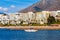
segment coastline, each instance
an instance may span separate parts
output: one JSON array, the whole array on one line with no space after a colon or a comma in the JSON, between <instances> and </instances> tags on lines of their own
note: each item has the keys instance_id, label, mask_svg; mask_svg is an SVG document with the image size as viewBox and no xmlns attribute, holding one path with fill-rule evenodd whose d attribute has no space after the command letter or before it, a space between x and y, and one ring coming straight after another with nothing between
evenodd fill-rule
<instances>
[{"instance_id":1,"label":"coastline","mask_svg":"<svg viewBox=\"0 0 60 40\"><path fill-rule=\"evenodd\" d=\"M2 28L15 30L26 30L30 29L37 30L60 30L60 25L58 26L2 26L4 27L0 26L0 30Z\"/></svg>"}]
</instances>

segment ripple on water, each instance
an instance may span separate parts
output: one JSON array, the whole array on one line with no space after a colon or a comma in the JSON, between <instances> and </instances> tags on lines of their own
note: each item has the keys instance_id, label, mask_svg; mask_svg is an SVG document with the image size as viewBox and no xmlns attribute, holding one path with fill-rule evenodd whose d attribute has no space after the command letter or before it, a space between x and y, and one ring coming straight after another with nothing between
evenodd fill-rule
<instances>
[{"instance_id":1,"label":"ripple on water","mask_svg":"<svg viewBox=\"0 0 60 40\"><path fill-rule=\"evenodd\" d=\"M26 32L23 30L16 30L4 29L0 29L0 40L60 40L60 30L40 30L36 32Z\"/></svg>"}]
</instances>

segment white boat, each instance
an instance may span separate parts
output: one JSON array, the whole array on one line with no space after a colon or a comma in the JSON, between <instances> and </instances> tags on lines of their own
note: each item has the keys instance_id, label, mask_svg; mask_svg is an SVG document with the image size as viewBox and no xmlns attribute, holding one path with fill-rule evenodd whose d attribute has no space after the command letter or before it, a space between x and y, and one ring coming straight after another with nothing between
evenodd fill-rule
<instances>
[{"instance_id":1,"label":"white boat","mask_svg":"<svg viewBox=\"0 0 60 40\"><path fill-rule=\"evenodd\" d=\"M35 32L39 30L28 29L29 30L25 30L23 31L30 32Z\"/></svg>"}]
</instances>

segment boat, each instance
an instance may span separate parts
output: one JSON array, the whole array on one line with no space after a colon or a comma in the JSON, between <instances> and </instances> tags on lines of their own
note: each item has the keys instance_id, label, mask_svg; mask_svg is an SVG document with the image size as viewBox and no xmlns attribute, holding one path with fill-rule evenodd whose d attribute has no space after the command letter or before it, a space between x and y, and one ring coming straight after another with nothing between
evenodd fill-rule
<instances>
[{"instance_id":1,"label":"boat","mask_svg":"<svg viewBox=\"0 0 60 40\"><path fill-rule=\"evenodd\" d=\"M29 29L28 30L24 30L24 31L29 32L35 32L39 30Z\"/></svg>"}]
</instances>

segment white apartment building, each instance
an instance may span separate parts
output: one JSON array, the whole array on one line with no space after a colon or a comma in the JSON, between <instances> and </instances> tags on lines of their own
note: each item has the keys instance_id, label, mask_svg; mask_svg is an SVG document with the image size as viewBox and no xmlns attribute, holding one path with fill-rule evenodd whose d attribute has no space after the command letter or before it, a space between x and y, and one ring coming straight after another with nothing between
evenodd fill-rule
<instances>
[{"instance_id":1,"label":"white apartment building","mask_svg":"<svg viewBox=\"0 0 60 40\"><path fill-rule=\"evenodd\" d=\"M42 24L47 23L47 19L49 16L50 12L48 11L41 11L43 12L38 12L36 13L36 17L37 23L38 23Z\"/></svg>"},{"instance_id":2,"label":"white apartment building","mask_svg":"<svg viewBox=\"0 0 60 40\"><path fill-rule=\"evenodd\" d=\"M43 16L41 12L37 12L36 15L36 19L37 23L38 23L42 24L43 20L43 17L41 16Z\"/></svg>"},{"instance_id":3,"label":"white apartment building","mask_svg":"<svg viewBox=\"0 0 60 40\"><path fill-rule=\"evenodd\" d=\"M30 22L34 22L36 15L35 17L35 13L31 12L28 12L28 19L29 17L28 21Z\"/></svg>"},{"instance_id":4,"label":"white apartment building","mask_svg":"<svg viewBox=\"0 0 60 40\"><path fill-rule=\"evenodd\" d=\"M51 11L42 11L43 22L46 23L47 23L47 20L49 16L50 12Z\"/></svg>"},{"instance_id":5,"label":"white apartment building","mask_svg":"<svg viewBox=\"0 0 60 40\"><path fill-rule=\"evenodd\" d=\"M29 22L33 22L31 21L35 19L34 16L35 18L35 14L33 12L29 12L27 13L20 13L20 19L24 21L23 24L26 24L24 23L28 24Z\"/></svg>"},{"instance_id":6,"label":"white apartment building","mask_svg":"<svg viewBox=\"0 0 60 40\"><path fill-rule=\"evenodd\" d=\"M56 19L59 20L60 20L60 10L57 11Z\"/></svg>"},{"instance_id":7,"label":"white apartment building","mask_svg":"<svg viewBox=\"0 0 60 40\"><path fill-rule=\"evenodd\" d=\"M14 13L16 14L12 13L7 15L1 14L0 15L0 23L5 24L10 24L8 23L13 24L20 24L22 20L23 22L24 20L23 24L34 23L34 22L42 24L47 23L47 19L49 16L49 15L53 16L57 19L60 19L60 15L60 11L44 11L40 12L34 13L33 12L21 13ZM59 17L55 17L58 15Z\"/></svg>"},{"instance_id":8,"label":"white apartment building","mask_svg":"<svg viewBox=\"0 0 60 40\"><path fill-rule=\"evenodd\" d=\"M19 24L20 22L20 14L9 14L9 19L11 22L11 24Z\"/></svg>"},{"instance_id":9,"label":"white apartment building","mask_svg":"<svg viewBox=\"0 0 60 40\"><path fill-rule=\"evenodd\" d=\"M9 23L8 15L4 15L4 14L0 16L0 22L1 24L5 24Z\"/></svg>"}]
</instances>

